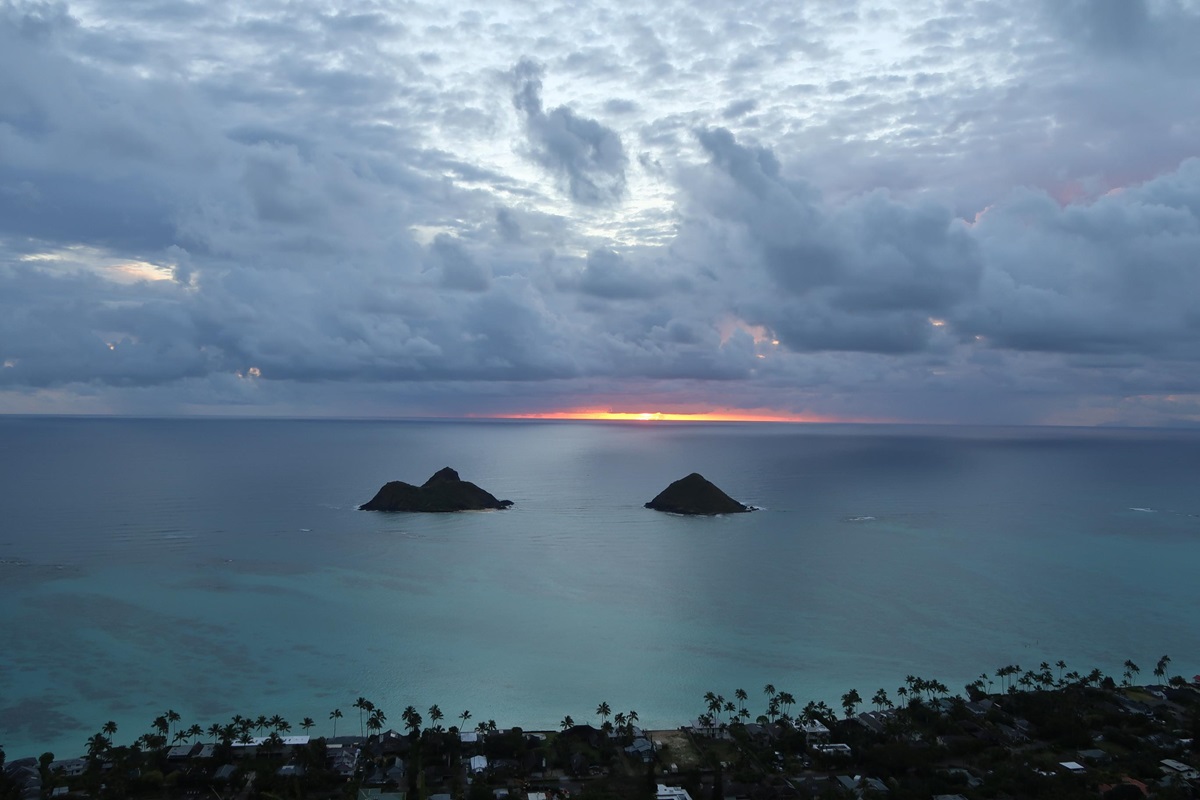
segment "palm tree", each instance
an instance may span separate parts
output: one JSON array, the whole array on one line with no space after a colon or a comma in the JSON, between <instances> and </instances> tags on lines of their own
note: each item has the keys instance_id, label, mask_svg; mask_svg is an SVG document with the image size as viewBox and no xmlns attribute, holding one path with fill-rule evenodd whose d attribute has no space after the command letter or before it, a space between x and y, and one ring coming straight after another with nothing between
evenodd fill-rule
<instances>
[{"instance_id":1,"label":"palm tree","mask_svg":"<svg viewBox=\"0 0 1200 800\"><path fill-rule=\"evenodd\" d=\"M171 723L172 731L173 729L174 723L179 722L181 718L179 714L173 710L169 709L164 715L168 722Z\"/></svg>"},{"instance_id":2,"label":"palm tree","mask_svg":"<svg viewBox=\"0 0 1200 800\"><path fill-rule=\"evenodd\" d=\"M1132 684L1133 677L1140 672L1140 668L1131 660L1126 660L1124 663L1125 669L1124 674L1124 685L1128 686Z\"/></svg>"},{"instance_id":3,"label":"palm tree","mask_svg":"<svg viewBox=\"0 0 1200 800\"><path fill-rule=\"evenodd\" d=\"M1059 672L1058 682L1061 686L1063 682L1063 672L1066 667L1065 661L1060 659L1055 664Z\"/></svg>"},{"instance_id":4,"label":"palm tree","mask_svg":"<svg viewBox=\"0 0 1200 800\"><path fill-rule=\"evenodd\" d=\"M891 704L886 691L880 687L874 695L871 702L877 707L877 710L882 711L882 708L886 705L890 706Z\"/></svg>"},{"instance_id":5,"label":"palm tree","mask_svg":"<svg viewBox=\"0 0 1200 800\"><path fill-rule=\"evenodd\" d=\"M343 718L344 714L340 710L336 708L329 713L329 719L333 720L333 737L336 738L336 727L338 719Z\"/></svg>"},{"instance_id":6,"label":"palm tree","mask_svg":"<svg viewBox=\"0 0 1200 800\"><path fill-rule=\"evenodd\" d=\"M197 723L193 723L188 730L189 737L198 739L204 734L204 730L201 725Z\"/></svg>"},{"instance_id":7,"label":"palm tree","mask_svg":"<svg viewBox=\"0 0 1200 800\"><path fill-rule=\"evenodd\" d=\"M724 700L722 696L718 695L710 691L705 694L704 698L708 712L714 715L718 713L721 710Z\"/></svg>"},{"instance_id":8,"label":"palm tree","mask_svg":"<svg viewBox=\"0 0 1200 800\"><path fill-rule=\"evenodd\" d=\"M363 727L363 712L372 710L374 706L372 702L360 696L357 699L354 704L355 708L359 709L360 719L360 735L366 735Z\"/></svg>"},{"instance_id":9,"label":"palm tree","mask_svg":"<svg viewBox=\"0 0 1200 800\"><path fill-rule=\"evenodd\" d=\"M311 728L315 726L315 722L309 717L304 717L300 725L302 729L304 729L306 735L310 733Z\"/></svg>"},{"instance_id":10,"label":"palm tree","mask_svg":"<svg viewBox=\"0 0 1200 800\"><path fill-rule=\"evenodd\" d=\"M778 696L780 702L785 708L785 714L790 714L790 707L795 704L795 698L791 693L784 691L779 691Z\"/></svg>"},{"instance_id":11,"label":"palm tree","mask_svg":"<svg viewBox=\"0 0 1200 800\"><path fill-rule=\"evenodd\" d=\"M269 719L264 715L260 715L253 721L253 726L260 734L269 724Z\"/></svg>"},{"instance_id":12,"label":"palm tree","mask_svg":"<svg viewBox=\"0 0 1200 800\"><path fill-rule=\"evenodd\" d=\"M1167 667L1172 659L1167 655L1163 655L1158 661L1154 670L1154 674L1159 678L1160 684L1165 681Z\"/></svg>"},{"instance_id":13,"label":"palm tree","mask_svg":"<svg viewBox=\"0 0 1200 800\"><path fill-rule=\"evenodd\" d=\"M102 732L107 735L110 747L112 745L113 737L118 728L117 723L111 720L106 722L102 728Z\"/></svg>"},{"instance_id":14,"label":"palm tree","mask_svg":"<svg viewBox=\"0 0 1200 800\"><path fill-rule=\"evenodd\" d=\"M739 712L744 709L744 703L749 697L744 689L739 688L735 690L734 695L739 704Z\"/></svg>"},{"instance_id":15,"label":"palm tree","mask_svg":"<svg viewBox=\"0 0 1200 800\"><path fill-rule=\"evenodd\" d=\"M207 733L215 745L221 737L223 732L223 726L218 723L212 723L207 730Z\"/></svg>"},{"instance_id":16,"label":"palm tree","mask_svg":"<svg viewBox=\"0 0 1200 800\"><path fill-rule=\"evenodd\" d=\"M384 712L380 709L372 709L366 723L366 727L376 733L382 730L383 724L386 720Z\"/></svg>"},{"instance_id":17,"label":"palm tree","mask_svg":"<svg viewBox=\"0 0 1200 800\"><path fill-rule=\"evenodd\" d=\"M101 732L94 735L87 740L87 757L89 761L94 763L102 753L106 752L111 746L110 740Z\"/></svg>"},{"instance_id":18,"label":"palm tree","mask_svg":"<svg viewBox=\"0 0 1200 800\"><path fill-rule=\"evenodd\" d=\"M152 724L156 731L158 731L158 735L164 738L166 737L170 728L166 715L165 714L157 717L153 720Z\"/></svg>"},{"instance_id":19,"label":"palm tree","mask_svg":"<svg viewBox=\"0 0 1200 800\"><path fill-rule=\"evenodd\" d=\"M774 702L776 693L776 687L772 684L769 683L764 686L763 691L768 697L768 716L773 719L774 713L771 709L772 703Z\"/></svg>"},{"instance_id":20,"label":"palm tree","mask_svg":"<svg viewBox=\"0 0 1200 800\"><path fill-rule=\"evenodd\" d=\"M842 703L846 718L852 717L856 706L862 702L861 697L856 689L852 689L842 696Z\"/></svg>"},{"instance_id":21,"label":"palm tree","mask_svg":"<svg viewBox=\"0 0 1200 800\"><path fill-rule=\"evenodd\" d=\"M412 705L406 707L402 714L402 718L406 726L413 735L419 734L420 728L423 720L420 714L419 714Z\"/></svg>"},{"instance_id":22,"label":"palm tree","mask_svg":"<svg viewBox=\"0 0 1200 800\"><path fill-rule=\"evenodd\" d=\"M611 714L611 708L607 702L601 702L597 707L595 714L601 717L602 721L607 721L607 717Z\"/></svg>"},{"instance_id":23,"label":"palm tree","mask_svg":"<svg viewBox=\"0 0 1200 800\"><path fill-rule=\"evenodd\" d=\"M566 715L560 722L560 726L564 732L570 728L574 727L575 723L570 715Z\"/></svg>"},{"instance_id":24,"label":"palm tree","mask_svg":"<svg viewBox=\"0 0 1200 800\"><path fill-rule=\"evenodd\" d=\"M462 722L465 730L466 721L471 718L471 714L469 710L465 710L457 717L462 720Z\"/></svg>"},{"instance_id":25,"label":"palm tree","mask_svg":"<svg viewBox=\"0 0 1200 800\"><path fill-rule=\"evenodd\" d=\"M626 716L623 712L617 712L614 716L613 720L616 728L619 732L623 733L625 732Z\"/></svg>"},{"instance_id":26,"label":"palm tree","mask_svg":"<svg viewBox=\"0 0 1200 800\"><path fill-rule=\"evenodd\" d=\"M434 726L434 730L441 731L441 726L438 724L440 720L444 718L444 715L437 704L433 704L428 711L429 717Z\"/></svg>"}]
</instances>

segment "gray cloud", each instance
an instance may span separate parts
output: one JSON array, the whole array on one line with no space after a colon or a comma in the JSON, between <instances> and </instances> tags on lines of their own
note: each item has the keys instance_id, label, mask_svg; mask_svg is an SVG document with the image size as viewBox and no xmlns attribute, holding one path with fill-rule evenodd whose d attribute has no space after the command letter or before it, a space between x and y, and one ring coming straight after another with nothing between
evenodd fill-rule
<instances>
[{"instance_id":1,"label":"gray cloud","mask_svg":"<svg viewBox=\"0 0 1200 800\"><path fill-rule=\"evenodd\" d=\"M544 112L541 96L544 68L529 59L522 59L510 73L514 88L513 105L523 119L532 158L543 167L565 180L569 196L576 202L585 205L611 204L625 195L627 158L619 135L595 120L579 116L565 105Z\"/></svg>"},{"instance_id":2,"label":"gray cloud","mask_svg":"<svg viewBox=\"0 0 1200 800\"><path fill-rule=\"evenodd\" d=\"M0 9L0 411L218 412L231 407L274 413L416 413L431 408L469 413L612 402L771 408L861 417L1001 421L1200 421L1200 322L1195 311L1200 139L1200 15L1187 4L1099 2L834 6L761 3L738 10L707 2L628 7L601 1L549 10L505 3L456 9L415 1L401 15L382 7L332 13L320 3L263 4L252 21L223 4L8 1Z\"/></svg>"}]
</instances>

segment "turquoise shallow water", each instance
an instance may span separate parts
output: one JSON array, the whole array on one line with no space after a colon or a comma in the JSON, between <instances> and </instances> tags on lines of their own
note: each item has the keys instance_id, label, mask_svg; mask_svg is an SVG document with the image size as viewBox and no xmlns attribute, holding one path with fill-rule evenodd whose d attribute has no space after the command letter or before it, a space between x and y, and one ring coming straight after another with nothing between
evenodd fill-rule
<instances>
[{"instance_id":1,"label":"turquoise shallow water","mask_svg":"<svg viewBox=\"0 0 1200 800\"><path fill-rule=\"evenodd\" d=\"M1065 659L1070 667L1118 673L1127 657L1141 664L1146 680L1159 655L1170 654L1173 674L1200 671L1195 570L1200 560L1200 435L1182 432L511 422L358 422L0 418L0 739L11 758L42 751L75 755L107 719L118 721L118 739L135 739L167 707L204 726L239 713L311 717L329 734L329 710L342 708L341 731L357 728L356 696L372 699L397 726L403 707L439 704L451 723L462 709L505 726L554 727L564 715L591 720L600 700L653 726L674 727L704 710L702 694L746 688L757 715L768 682L805 700L835 701L848 689L893 691L909 673L939 679L956 690L984 670ZM387 479L420 482L446 464L516 506L507 511L456 515L388 515L355 511ZM698 520L659 514L640 507L667 483L698 470L740 500L764 508L753 514Z\"/></svg>"}]
</instances>

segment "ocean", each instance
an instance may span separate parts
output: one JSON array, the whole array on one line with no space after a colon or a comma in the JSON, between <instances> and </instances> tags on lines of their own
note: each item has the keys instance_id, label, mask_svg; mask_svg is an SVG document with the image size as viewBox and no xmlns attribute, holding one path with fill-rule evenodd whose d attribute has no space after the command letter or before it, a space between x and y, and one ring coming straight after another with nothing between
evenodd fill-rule
<instances>
[{"instance_id":1,"label":"ocean","mask_svg":"<svg viewBox=\"0 0 1200 800\"><path fill-rule=\"evenodd\" d=\"M953 690L1003 665L1066 661L1069 669L1120 675L1126 658L1139 664L1146 683L1159 656L1171 656L1170 674L1200 672L1200 433L1185 431L701 423L340 421L0 417L0 740L10 759L48 751L74 757L107 720L118 722L117 742L133 741L167 708L204 727L239 715L314 719L313 735L332 734L331 710L342 710L338 733L358 731L357 697L372 700L398 729L403 708L440 705L447 725L493 720L501 727L556 728L563 717L595 722L598 703L637 713L643 726L675 728L705 711L704 693L746 690L753 715L765 712L764 684L834 706L851 687L868 699L881 686L893 696L908 674L941 680ZM503 511L438 516L356 511L388 479L420 483L445 465L515 506ZM684 518L642 508L665 485L695 470L759 512L711 518Z\"/></svg>"}]
</instances>

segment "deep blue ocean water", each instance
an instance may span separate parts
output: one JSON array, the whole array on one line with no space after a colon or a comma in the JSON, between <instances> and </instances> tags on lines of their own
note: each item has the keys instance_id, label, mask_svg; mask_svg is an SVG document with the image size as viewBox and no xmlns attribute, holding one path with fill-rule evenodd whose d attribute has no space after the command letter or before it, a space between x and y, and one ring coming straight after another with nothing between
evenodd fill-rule
<instances>
[{"instance_id":1,"label":"deep blue ocean water","mask_svg":"<svg viewBox=\"0 0 1200 800\"><path fill-rule=\"evenodd\" d=\"M0 417L0 741L11 758L43 752L74 756L107 719L119 723L118 742L136 739L168 707L205 727L236 714L315 718L314 734L330 733L329 711L343 710L339 733L358 729L355 697L372 699L398 728L403 707L439 704L451 725L465 708L476 721L552 729L564 715L594 722L597 703L638 711L643 725L672 728L704 711L703 693L747 690L755 715L765 710L764 684L834 705L847 689L894 691L909 674L942 680L954 691L986 670L1064 659L1070 668L1115 674L1132 657L1147 682L1158 656L1171 655L1171 674L1200 672L1200 433L1180 431L889 427L671 423L154 420ZM354 510L389 479L420 483L444 465L516 505L507 511L446 515L381 514ZM696 470L760 512L716 518L683 518L641 507L670 482Z\"/></svg>"}]
</instances>

